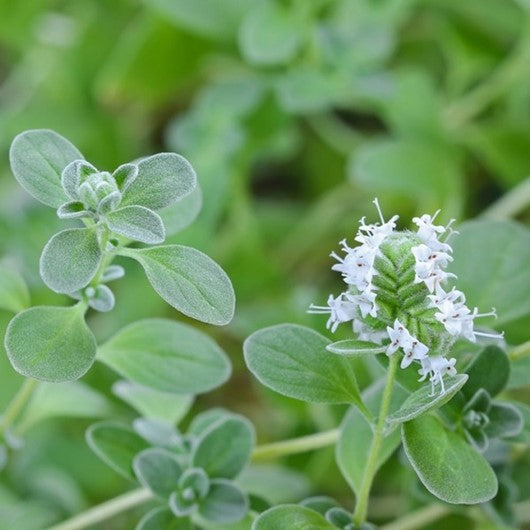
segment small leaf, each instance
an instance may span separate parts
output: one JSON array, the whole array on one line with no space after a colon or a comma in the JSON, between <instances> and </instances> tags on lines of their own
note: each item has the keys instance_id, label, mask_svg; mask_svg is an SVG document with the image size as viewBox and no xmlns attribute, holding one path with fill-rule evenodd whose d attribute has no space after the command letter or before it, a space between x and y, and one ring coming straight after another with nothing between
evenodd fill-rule
<instances>
[{"instance_id":1,"label":"small leaf","mask_svg":"<svg viewBox=\"0 0 530 530\"><path fill-rule=\"evenodd\" d=\"M488 415L490 422L485 429L486 434L491 438L499 437L504 438L509 438L520 434L524 425L524 419L522 413L513 405L509 403L499 402L497 401L492 403Z\"/></svg>"},{"instance_id":2,"label":"small leaf","mask_svg":"<svg viewBox=\"0 0 530 530\"><path fill-rule=\"evenodd\" d=\"M35 198L46 205L56 208L68 200L61 184L61 175L63 170L70 162L83 158L82 154L78 151L76 147L63 137L53 131L44 129L27 130L16 136L11 145L9 157L12 171L19 183Z\"/></svg>"},{"instance_id":3,"label":"small leaf","mask_svg":"<svg viewBox=\"0 0 530 530\"><path fill-rule=\"evenodd\" d=\"M175 516L171 510L165 507L161 507L159 508L155 508L151 510L141 519L136 528L136 530L192 530L193 528L189 519L175 517Z\"/></svg>"},{"instance_id":4,"label":"small leaf","mask_svg":"<svg viewBox=\"0 0 530 530\"><path fill-rule=\"evenodd\" d=\"M110 230L129 239L149 244L155 244L163 242L165 238L165 229L162 220L158 214L147 208L140 206L126 206L110 212L106 215L106 220Z\"/></svg>"},{"instance_id":5,"label":"small leaf","mask_svg":"<svg viewBox=\"0 0 530 530\"><path fill-rule=\"evenodd\" d=\"M215 479L210 482L210 489L206 497L199 502L199 514L207 520L213 522L220 524L234 523L242 519L246 514L248 510L248 501L244 493L234 484L227 480L219 479Z\"/></svg>"},{"instance_id":6,"label":"small leaf","mask_svg":"<svg viewBox=\"0 0 530 530\"><path fill-rule=\"evenodd\" d=\"M454 504L474 504L486 502L496 495L498 487L496 476L489 464L483 457L456 433L445 428L437 418L431 415L424 415L402 425L402 435L405 452L414 469L424 486L435 496L446 502Z\"/></svg>"},{"instance_id":7,"label":"small leaf","mask_svg":"<svg viewBox=\"0 0 530 530\"><path fill-rule=\"evenodd\" d=\"M386 421L388 426L409 421L431 410L441 407L451 399L465 384L468 379L467 374L457 374L456 376L445 379L445 392L441 393L436 393L433 397L430 385L425 385L413 393L407 398L399 409L388 417Z\"/></svg>"},{"instance_id":8,"label":"small leaf","mask_svg":"<svg viewBox=\"0 0 530 530\"><path fill-rule=\"evenodd\" d=\"M86 324L84 318L84 312L81 305L69 307L36 306L21 312L12 319L7 329L5 339L5 345L8 356L15 370L25 376L44 381L59 382L78 379L84 375L93 364L96 352L96 339Z\"/></svg>"},{"instance_id":9,"label":"small leaf","mask_svg":"<svg viewBox=\"0 0 530 530\"><path fill-rule=\"evenodd\" d=\"M52 237L43 249L40 260L40 273L43 280L49 288L59 293L71 293L85 287L95 275L101 260L101 253L96 232L93 228L75 228L61 231Z\"/></svg>"},{"instance_id":10,"label":"small leaf","mask_svg":"<svg viewBox=\"0 0 530 530\"><path fill-rule=\"evenodd\" d=\"M61 177L61 184L67 196L73 201L79 201L78 187L86 178L90 174L97 172L96 168L85 160L75 160L66 166L62 172Z\"/></svg>"},{"instance_id":11,"label":"small leaf","mask_svg":"<svg viewBox=\"0 0 530 530\"><path fill-rule=\"evenodd\" d=\"M512 401L509 403L516 407L521 414L523 419L523 426L522 431L512 440L519 442L529 445L530 443L530 406L525 403L523 403L516 401Z\"/></svg>"},{"instance_id":12,"label":"small leaf","mask_svg":"<svg viewBox=\"0 0 530 530\"><path fill-rule=\"evenodd\" d=\"M132 466L133 460L136 455L149 447L148 443L130 428L117 422L105 421L90 426L86 432L86 439L88 444L95 454L110 467L124 477L134 481L135 477Z\"/></svg>"},{"instance_id":13,"label":"small leaf","mask_svg":"<svg viewBox=\"0 0 530 530\"><path fill-rule=\"evenodd\" d=\"M106 268L101 277L101 282L106 283L118 279L122 278L125 274L124 268L118 265L111 265Z\"/></svg>"},{"instance_id":14,"label":"small leaf","mask_svg":"<svg viewBox=\"0 0 530 530\"><path fill-rule=\"evenodd\" d=\"M341 356L331 354L325 350L330 341L312 329L292 324L284 324L265 328L254 333L244 342L244 353L247 366L260 382L279 393L302 400L310 402L339 403L353 403L365 410L359 392L351 359Z\"/></svg>"},{"instance_id":15,"label":"small leaf","mask_svg":"<svg viewBox=\"0 0 530 530\"><path fill-rule=\"evenodd\" d=\"M235 297L232 285L229 278L219 265L206 255L193 248L177 245L168 245L158 247L142 249L122 249L120 253L136 260L142 265L151 284L157 293L172 306L186 315L201 321L217 325L224 325L230 322L234 313Z\"/></svg>"},{"instance_id":16,"label":"small leaf","mask_svg":"<svg viewBox=\"0 0 530 530\"><path fill-rule=\"evenodd\" d=\"M222 408L212 408L199 413L192 420L188 428L188 433L198 437L202 436L212 425L220 420L231 416L234 413Z\"/></svg>"},{"instance_id":17,"label":"small leaf","mask_svg":"<svg viewBox=\"0 0 530 530\"><path fill-rule=\"evenodd\" d=\"M191 407L193 400L193 395L183 394L182 395L158 391L131 381L121 380L113 384L112 392L137 410L143 417L161 420L174 424L178 423Z\"/></svg>"},{"instance_id":18,"label":"small leaf","mask_svg":"<svg viewBox=\"0 0 530 530\"><path fill-rule=\"evenodd\" d=\"M76 201L73 201L62 204L57 210L57 214L60 219L76 219L86 217L91 217L93 216L92 212L86 210L82 202Z\"/></svg>"},{"instance_id":19,"label":"small leaf","mask_svg":"<svg viewBox=\"0 0 530 530\"><path fill-rule=\"evenodd\" d=\"M137 434L138 434L152 445L157 447L172 448L179 444L180 441L180 437L174 426L167 422L150 418L145 418L136 418L133 422L133 428Z\"/></svg>"},{"instance_id":20,"label":"small leaf","mask_svg":"<svg viewBox=\"0 0 530 530\"><path fill-rule=\"evenodd\" d=\"M136 205L143 206L153 210L157 210L168 206L183 198L193 191L196 185L196 175L190 163L180 155L173 153L161 153L143 159L137 164L138 174L124 190L121 206Z\"/></svg>"},{"instance_id":21,"label":"small leaf","mask_svg":"<svg viewBox=\"0 0 530 530\"><path fill-rule=\"evenodd\" d=\"M238 415L233 414L216 422L204 432L194 449L191 460L193 466L203 468L211 478L235 478L248 463L253 448L255 436L251 423L245 418Z\"/></svg>"},{"instance_id":22,"label":"small leaf","mask_svg":"<svg viewBox=\"0 0 530 530\"><path fill-rule=\"evenodd\" d=\"M290 60L297 52L300 46L302 38L302 33L293 12L276 2L267 2L259 5L249 11L242 24L239 33L239 44L243 55L250 63L261 65L268 65L281 64Z\"/></svg>"},{"instance_id":23,"label":"small leaf","mask_svg":"<svg viewBox=\"0 0 530 530\"><path fill-rule=\"evenodd\" d=\"M125 191L136 178L138 174L138 167L136 164L128 163L120 166L114 171L112 175L122 195Z\"/></svg>"},{"instance_id":24,"label":"small leaf","mask_svg":"<svg viewBox=\"0 0 530 530\"><path fill-rule=\"evenodd\" d=\"M342 355L361 355L378 354L383 352L386 350L386 346L380 346L369 342L352 339L346 339L328 345L325 349L330 352Z\"/></svg>"},{"instance_id":25,"label":"small leaf","mask_svg":"<svg viewBox=\"0 0 530 530\"><path fill-rule=\"evenodd\" d=\"M146 319L134 323L122 329L99 348L98 359L132 381L159 391L181 394L194 394L208 391L224 383L230 375L230 364L224 352L211 338L190 326L166 319Z\"/></svg>"},{"instance_id":26,"label":"small leaf","mask_svg":"<svg viewBox=\"0 0 530 530\"><path fill-rule=\"evenodd\" d=\"M25 309L30 305L30 297L28 289L24 280L20 274L12 267L5 263L0 263L0 309L2 309L16 313Z\"/></svg>"},{"instance_id":27,"label":"small leaf","mask_svg":"<svg viewBox=\"0 0 530 530\"><path fill-rule=\"evenodd\" d=\"M90 290L88 298L88 305L97 311L102 312L106 312L111 311L114 307L115 303L115 299L114 295L110 289L105 285L99 285L95 288L86 288L85 293Z\"/></svg>"},{"instance_id":28,"label":"small leaf","mask_svg":"<svg viewBox=\"0 0 530 530\"><path fill-rule=\"evenodd\" d=\"M503 350L496 346L492 345L488 345L477 355L466 369L466 372L469 376L469 380L463 389L464 396L469 399L481 388L487 390L491 397L494 397L502 391L506 386L508 382L510 374L510 363L506 354Z\"/></svg>"},{"instance_id":29,"label":"small leaf","mask_svg":"<svg viewBox=\"0 0 530 530\"><path fill-rule=\"evenodd\" d=\"M151 490L154 494L162 499L168 499L171 494L175 489L182 473L182 468L174 456L169 451L159 448L150 448L144 450L137 454L133 461L133 468L136 476L141 484L145 487Z\"/></svg>"},{"instance_id":30,"label":"small leaf","mask_svg":"<svg viewBox=\"0 0 530 530\"><path fill-rule=\"evenodd\" d=\"M258 516L253 525L251 530L336 530L336 527L326 520L322 515L317 512L305 507L297 505L281 505L270 509Z\"/></svg>"}]
</instances>

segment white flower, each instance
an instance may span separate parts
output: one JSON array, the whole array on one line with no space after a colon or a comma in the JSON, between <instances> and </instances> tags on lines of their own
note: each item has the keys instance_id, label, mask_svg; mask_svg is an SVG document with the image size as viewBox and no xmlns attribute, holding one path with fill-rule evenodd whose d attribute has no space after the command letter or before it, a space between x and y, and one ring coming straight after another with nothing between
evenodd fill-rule
<instances>
[{"instance_id":1,"label":"white flower","mask_svg":"<svg viewBox=\"0 0 530 530\"><path fill-rule=\"evenodd\" d=\"M435 294L428 295L428 297L431 301L430 306L433 307L440 307L444 301L448 301L454 303L465 303L465 294L453 287L448 293L438 284L435 289Z\"/></svg>"},{"instance_id":2,"label":"white flower","mask_svg":"<svg viewBox=\"0 0 530 530\"><path fill-rule=\"evenodd\" d=\"M426 357L420 361L422 366L418 372L422 376L419 380L420 382L425 380L430 375L429 381L431 382L432 391L430 395L434 395L436 383L439 383L441 387L441 393L445 393L445 388L443 378L446 375L455 376L457 373L455 366L456 362L456 358L447 359L441 356L435 356L431 357Z\"/></svg>"},{"instance_id":3,"label":"white flower","mask_svg":"<svg viewBox=\"0 0 530 530\"><path fill-rule=\"evenodd\" d=\"M349 301L343 299L345 293L342 293L334 299L333 295L329 295L327 302L328 306L318 306L311 304L308 313L315 314L331 314L325 326L333 332L335 332L339 324L345 322L353 320L356 312L356 306Z\"/></svg>"},{"instance_id":4,"label":"white flower","mask_svg":"<svg viewBox=\"0 0 530 530\"><path fill-rule=\"evenodd\" d=\"M406 368L415 360L422 360L426 358L428 353L429 349L426 345L420 342L412 337L413 340L408 344L403 347L404 352L404 356L401 363L401 368Z\"/></svg>"},{"instance_id":5,"label":"white flower","mask_svg":"<svg viewBox=\"0 0 530 530\"><path fill-rule=\"evenodd\" d=\"M346 293L346 298L356 305L359 309L363 318L369 315L375 318L377 315L377 306L375 302L376 298L376 293L369 288L368 288L359 294L355 295L350 293Z\"/></svg>"},{"instance_id":6,"label":"white flower","mask_svg":"<svg viewBox=\"0 0 530 530\"><path fill-rule=\"evenodd\" d=\"M403 324L400 323L398 319L395 319L393 327L387 327L387 332L391 342L388 346L386 351L386 355L390 356L396 352L400 347L405 347L412 343L413 339L408 331Z\"/></svg>"},{"instance_id":7,"label":"white flower","mask_svg":"<svg viewBox=\"0 0 530 530\"><path fill-rule=\"evenodd\" d=\"M468 307L462 303L456 304L448 299L445 299L438 307L440 311L435 313L435 318L444 324L445 328L452 336L458 336L462 334L464 323L471 321L473 317L470 318L470 311Z\"/></svg>"}]
</instances>

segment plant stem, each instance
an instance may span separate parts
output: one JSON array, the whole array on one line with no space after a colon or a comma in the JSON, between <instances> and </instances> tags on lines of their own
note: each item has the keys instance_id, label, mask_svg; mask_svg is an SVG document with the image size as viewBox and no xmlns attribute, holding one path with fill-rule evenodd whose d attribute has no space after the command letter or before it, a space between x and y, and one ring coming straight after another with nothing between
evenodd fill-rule
<instances>
[{"instance_id":1,"label":"plant stem","mask_svg":"<svg viewBox=\"0 0 530 530\"><path fill-rule=\"evenodd\" d=\"M340 429L334 429L328 431L283 441L266 444L256 447L252 456L252 461L259 461L272 459L287 455L299 453L325 447L333 444L338 440Z\"/></svg>"},{"instance_id":2,"label":"plant stem","mask_svg":"<svg viewBox=\"0 0 530 530\"><path fill-rule=\"evenodd\" d=\"M497 219L508 219L517 215L530 205L530 177L527 178L514 187L486 209L481 215Z\"/></svg>"},{"instance_id":3,"label":"plant stem","mask_svg":"<svg viewBox=\"0 0 530 530\"><path fill-rule=\"evenodd\" d=\"M147 489L141 488L126 493L92 508L68 520L49 528L48 530L80 530L92 526L120 513L143 503L153 498L152 493Z\"/></svg>"},{"instance_id":4,"label":"plant stem","mask_svg":"<svg viewBox=\"0 0 530 530\"><path fill-rule=\"evenodd\" d=\"M512 362L521 359L530 355L530 341L528 341L515 347L509 352L509 357Z\"/></svg>"},{"instance_id":5,"label":"plant stem","mask_svg":"<svg viewBox=\"0 0 530 530\"><path fill-rule=\"evenodd\" d=\"M386 383L383 393L379 414L366 464L364 470L363 476L353 516L353 523L359 526L364 523L366 519L369 498L372 484L377 470L378 458L381 446L384 436L383 434L386 420L390 407L392 391L396 374L398 361L398 355L393 355L390 359Z\"/></svg>"},{"instance_id":6,"label":"plant stem","mask_svg":"<svg viewBox=\"0 0 530 530\"><path fill-rule=\"evenodd\" d=\"M413 530L426 528L428 524L439 519L450 512L447 506L440 504L432 504L406 515L388 524L381 527L381 530Z\"/></svg>"},{"instance_id":7,"label":"plant stem","mask_svg":"<svg viewBox=\"0 0 530 530\"><path fill-rule=\"evenodd\" d=\"M12 425L23 410L38 384L37 380L29 378L26 378L17 392L6 408L0 420L0 437L4 437L7 431Z\"/></svg>"}]
</instances>

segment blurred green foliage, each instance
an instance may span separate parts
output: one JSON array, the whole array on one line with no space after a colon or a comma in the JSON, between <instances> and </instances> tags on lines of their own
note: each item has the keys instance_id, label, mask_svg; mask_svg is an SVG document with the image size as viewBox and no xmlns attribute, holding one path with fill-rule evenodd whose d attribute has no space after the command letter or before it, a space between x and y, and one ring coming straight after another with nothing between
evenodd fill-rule
<instances>
[{"instance_id":1,"label":"blurred green foliage","mask_svg":"<svg viewBox=\"0 0 530 530\"><path fill-rule=\"evenodd\" d=\"M238 300L235 320L225 329L208 329L230 354L236 370L227 386L197 401L196 410L219 403L251 417L263 442L335 427L345 409L305 404L275 395L254 382L243 365L241 346L244 337L261 326L287 321L323 327L321 319L304 314L309 303L323 298L336 281L329 270L328 253L344 235L353 234L355 219L371 212L371 200L376 193L387 211L404 215L442 210L443 219L475 217L530 174L530 5L527 0L131 0L66 2L58 0L0 1L0 252L30 283L32 303L63 304L66 299L47 290L37 274L38 257L47 239L60 227L54 211L40 206L15 183L8 166L8 147L14 135L27 128L52 128L72 140L99 168L112 170L123 162L159 151L175 151L187 157L196 169L202 189L203 207L196 224L169 242L190 243L217 259L232 277ZM87 410L80 408L77 419L37 421L29 414L24 425L32 440L16 454L2 475L0 487L0 529L37 529L122 492L127 484L96 460L83 441ZM182 319L152 292L136 264L126 264L127 276L117 286L117 309L109 315L92 314L91 323L101 341L124 325L142 317L165 316ZM330 450L287 458L293 472L291 489L331 494L347 503L352 501ZM424 499L410 469L387 462L375 487L374 513L384 521L408 511ZM99 364L74 392L98 403L94 415L107 416L110 410L126 419L134 413L109 392L116 376ZM0 404L4 405L21 382L4 355L0 357ZM507 329L507 339L515 344L527 338L528 312ZM114 518L104 529L130 528L143 509ZM455 529L481 523L453 515L446 523ZM359 365L363 387L379 368ZM521 471L518 501L530 496ZM11 313L1 310L0 323L4 329ZM397 484L409 497L394 498ZM520 457L521 469L528 469L528 455ZM311 483L296 473L303 468Z\"/></svg>"}]
</instances>

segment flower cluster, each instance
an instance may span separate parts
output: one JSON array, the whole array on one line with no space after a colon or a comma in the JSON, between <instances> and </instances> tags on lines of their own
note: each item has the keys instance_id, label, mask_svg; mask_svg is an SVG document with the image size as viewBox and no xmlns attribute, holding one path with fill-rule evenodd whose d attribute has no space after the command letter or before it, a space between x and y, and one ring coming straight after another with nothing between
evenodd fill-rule
<instances>
[{"instance_id":1,"label":"flower cluster","mask_svg":"<svg viewBox=\"0 0 530 530\"><path fill-rule=\"evenodd\" d=\"M353 330L361 340L387 345L386 353L389 357L399 351L403 354L401 367L406 368L415 362L420 364L421 382L429 377L433 390L438 383L444 393L443 376L456 374L456 359L447 357L451 347L459 337L475 342L477 336L502 338L502 334L483 333L474 330L474 320L479 317L494 316L496 311L480 314L476 307L472 312L466 305L465 295L454 287L448 291L444 287L448 280L457 276L444 270L452 260L452 250L447 241L452 232L451 222L445 226L433 224L438 213L412 218L418 228L416 233L395 231L398 215L385 222L377 198L374 202L380 218L380 223L366 225L364 217L355 239L361 245L351 248L343 239L341 246L345 256L330 254L337 262L331 269L340 273L348 288L337 297L329 296L327 306L310 306L309 313L329 314L327 326L334 333L340 323L352 322Z\"/></svg>"}]
</instances>

